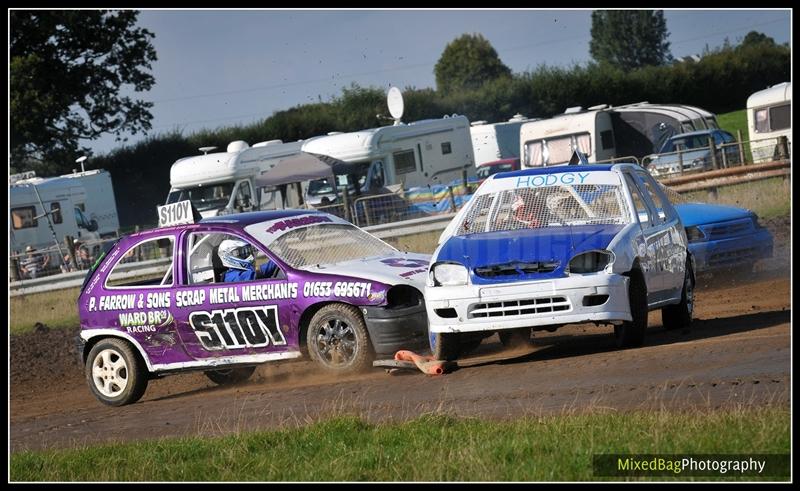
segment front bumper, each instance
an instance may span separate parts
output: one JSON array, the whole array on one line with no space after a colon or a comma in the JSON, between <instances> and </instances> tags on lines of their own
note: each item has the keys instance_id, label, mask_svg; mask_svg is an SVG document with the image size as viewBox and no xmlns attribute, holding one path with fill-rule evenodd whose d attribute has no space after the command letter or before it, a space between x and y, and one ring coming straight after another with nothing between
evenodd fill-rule
<instances>
[{"instance_id":1,"label":"front bumper","mask_svg":"<svg viewBox=\"0 0 800 491\"><path fill-rule=\"evenodd\" d=\"M598 321L631 321L628 297L628 277L616 274L597 273L584 275L576 275L552 280L493 285L475 285L427 287L425 293L430 332L465 332L490 331L523 327L556 326L565 324ZM607 301L599 305L586 305L587 300L597 299L599 295L608 295Z\"/></svg>"},{"instance_id":2,"label":"front bumper","mask_svg":"<svg viewBox=\"0 0 800 491\"><path fill-rule=\"evenodd\" d=\"M734 267L735 266L754 262L760 259L772 257L774 245L772 236L767 229L759 229L753 233L731 238L727 238L716 240L693 242L689 244L689 249L694 258L697 272Z\"/></svg>"},{"instance_id":3,"label":"front bumper","mask_svg":"<svg viewBox=\"0 0 800 491\"><path fill-rule=\"evenodd\" d=\"M428 321L424 303L416 306L389 309L385 307L361 307L373 347L376 354L393 354L397 351L403 349L413 350L423 348L428 349L427 331Z\"/></svg>"}]
</instances>

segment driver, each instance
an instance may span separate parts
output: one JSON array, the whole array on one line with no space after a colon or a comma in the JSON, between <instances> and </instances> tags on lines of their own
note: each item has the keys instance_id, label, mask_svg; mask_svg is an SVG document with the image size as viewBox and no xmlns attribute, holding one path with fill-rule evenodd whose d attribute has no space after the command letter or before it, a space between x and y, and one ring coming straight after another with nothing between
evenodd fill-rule
<instances>
[{"instance_id":1,"label":"driver","mask_svg":"<svg viewBox=\"0 0 800 491\"><path fill-rule=\"evenodd\" d=\"M515 219L529 227L535 228L542 226L537 216L537 208L541 208L542 203L537 203L537 195L529 189L520 189L515 192L511 208Z\"/></svg>"},{"instance_id":2,"label":"driver","mask_svg":"<svg viewBox=\"0 0 800 491\"><path fill-rule=\"evenodd\" d=\"M277 266L270 260L261 265L258 272L255 268L255 250L249 243L236 239L226 239L221 242L218 251L222 263L227 269L223 276L223 282L231 282L248 281L256 279L270 278L275 273Z\"/></svg>"}]
</instances>

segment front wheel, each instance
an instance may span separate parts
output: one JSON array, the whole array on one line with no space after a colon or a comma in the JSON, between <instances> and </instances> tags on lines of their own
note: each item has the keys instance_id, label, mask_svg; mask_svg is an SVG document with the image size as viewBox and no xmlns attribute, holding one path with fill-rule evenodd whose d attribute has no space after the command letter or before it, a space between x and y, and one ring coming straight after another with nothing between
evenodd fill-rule
<instances>
[{"instance_id":1,"label":"front wheel","mask_svg":"<svg viewBox=\"0 0 800 491\"><path fill-rule=\"evenodd\" d=\"M143 396L148 384L147 371L142 360L127 341L115 338L106 338L94 345L90 351L85 366L85 375L91 391L100 402L112 406L120 406L136 402Z\"/></svg>"},{"instance_id":2,"label":"front wheel","mask_svg":"<svg viewBox=\"0 0 800 491\"><path fill-rule=\"evenodd\" d=\"M222 369L205 371L204 374L213 382L219 385L232 385L246 380L255 372L255 367L235 367L237 368Z\"/></svg>"},{"instance_id":3,"label":"front wheel","mask_svg":"<svg viewBox=\"0 0 800 491\"><path fill-rule=\"evenodd\" d=\"M625 321L620 325L614 327L617 348L637 347L643 344L648 321L647 287L642 273L638 268L631 271L629 278L629 302L632 321Z\"/></svg>"},{"instance_id":4,"label":"front wheel","mask_svg":"<svg viewBox=\"0 0 800 491\"><path fill-rule=\"evenodd\" d=\"M531 338L531 328L517 328L498 331L498 335L502 345L507 348L514 349L528 346L532 343Z\"/></svg>"},{"instance_id":5,"label":"front wheel","mask_svg":"<svg viewBox=\"0 0 800 491\"><path fill-rule=\"evenodd\" d=\"M432 355L436 360L449 361L455 361L460 355L462 349L460 335L459 333L429 333L429 339Z\"/></svg>"},{"instance_id":6,"label":"front wheel","mask_svg":"<svg viewBox=\"0 0 800 491\"><path fill-rule=\"evenodd\" d=\"M335 372L346 373L356 372L364 370L371 366L373 356L365 322L358 309L350 305L340 304L330 304L323 307L312 317L307 332L306 340L310 357L325 368Z\"/></svg>"},{"instance_id":7,"label":"front wheel","mask_svg":"<svg viewBox=\"0 0 800 491\"><path fill-rule=\"evenodd\" d=\"M667 330L672 330L689 327L692 321L694 301L694 283L690 261L687 259L685 271L685 276L680 303L662 308L662 323Z\"/></svg>"}]
</instances>

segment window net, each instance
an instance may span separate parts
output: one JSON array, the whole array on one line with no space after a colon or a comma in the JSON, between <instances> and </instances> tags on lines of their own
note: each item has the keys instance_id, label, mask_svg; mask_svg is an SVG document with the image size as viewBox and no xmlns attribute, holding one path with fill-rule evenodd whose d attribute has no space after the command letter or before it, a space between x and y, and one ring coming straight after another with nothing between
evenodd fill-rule
<instances>
[{"instance_id":1,"label":"window net","mask_svg":"<svg viewBox=\"0 0 800 491\"><path fill-rule=\"evenodd\" d=\"M478 196L470 203L470 208L459 225L456 234L461 235L476 233L514 230L554 226L597 224L607 223L612 224L627 223L629 219L621 187L617 185L603 184L584 184L580 185L562 185L512 189Z\"/></svg>"},{"instance_id":2,"label":"window net","mask_svg":"<svg viewBox=\"0 0 800 491\"><path fill-rule=\"evenodd\" d=\"M397 251L381 240L351 225L338 224L318 225L296 229L276 239L270 246L270 250L278 256L291 267L296 268L320 264L331 264L369 257L391 254Z\"/></svg>"}]
</instances>

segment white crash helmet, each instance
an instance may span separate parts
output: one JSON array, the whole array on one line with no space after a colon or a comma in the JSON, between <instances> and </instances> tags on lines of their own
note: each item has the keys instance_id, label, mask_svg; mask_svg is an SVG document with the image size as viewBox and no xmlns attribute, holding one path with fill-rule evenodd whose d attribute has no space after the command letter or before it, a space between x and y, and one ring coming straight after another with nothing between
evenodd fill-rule
<instances>
[{"instance_id":1,"label":"white crash helmet","mask_svg":"<svg viewBox=\"0 0 800 491\"><path fill-rule=\"evenodd\" d=\"M254 252L252 246L246 242L234 239L226 239L221 242L218 249L218 254L224 267L244 270L253 269L254 265Z\"/></svg>"}]
</instances>

